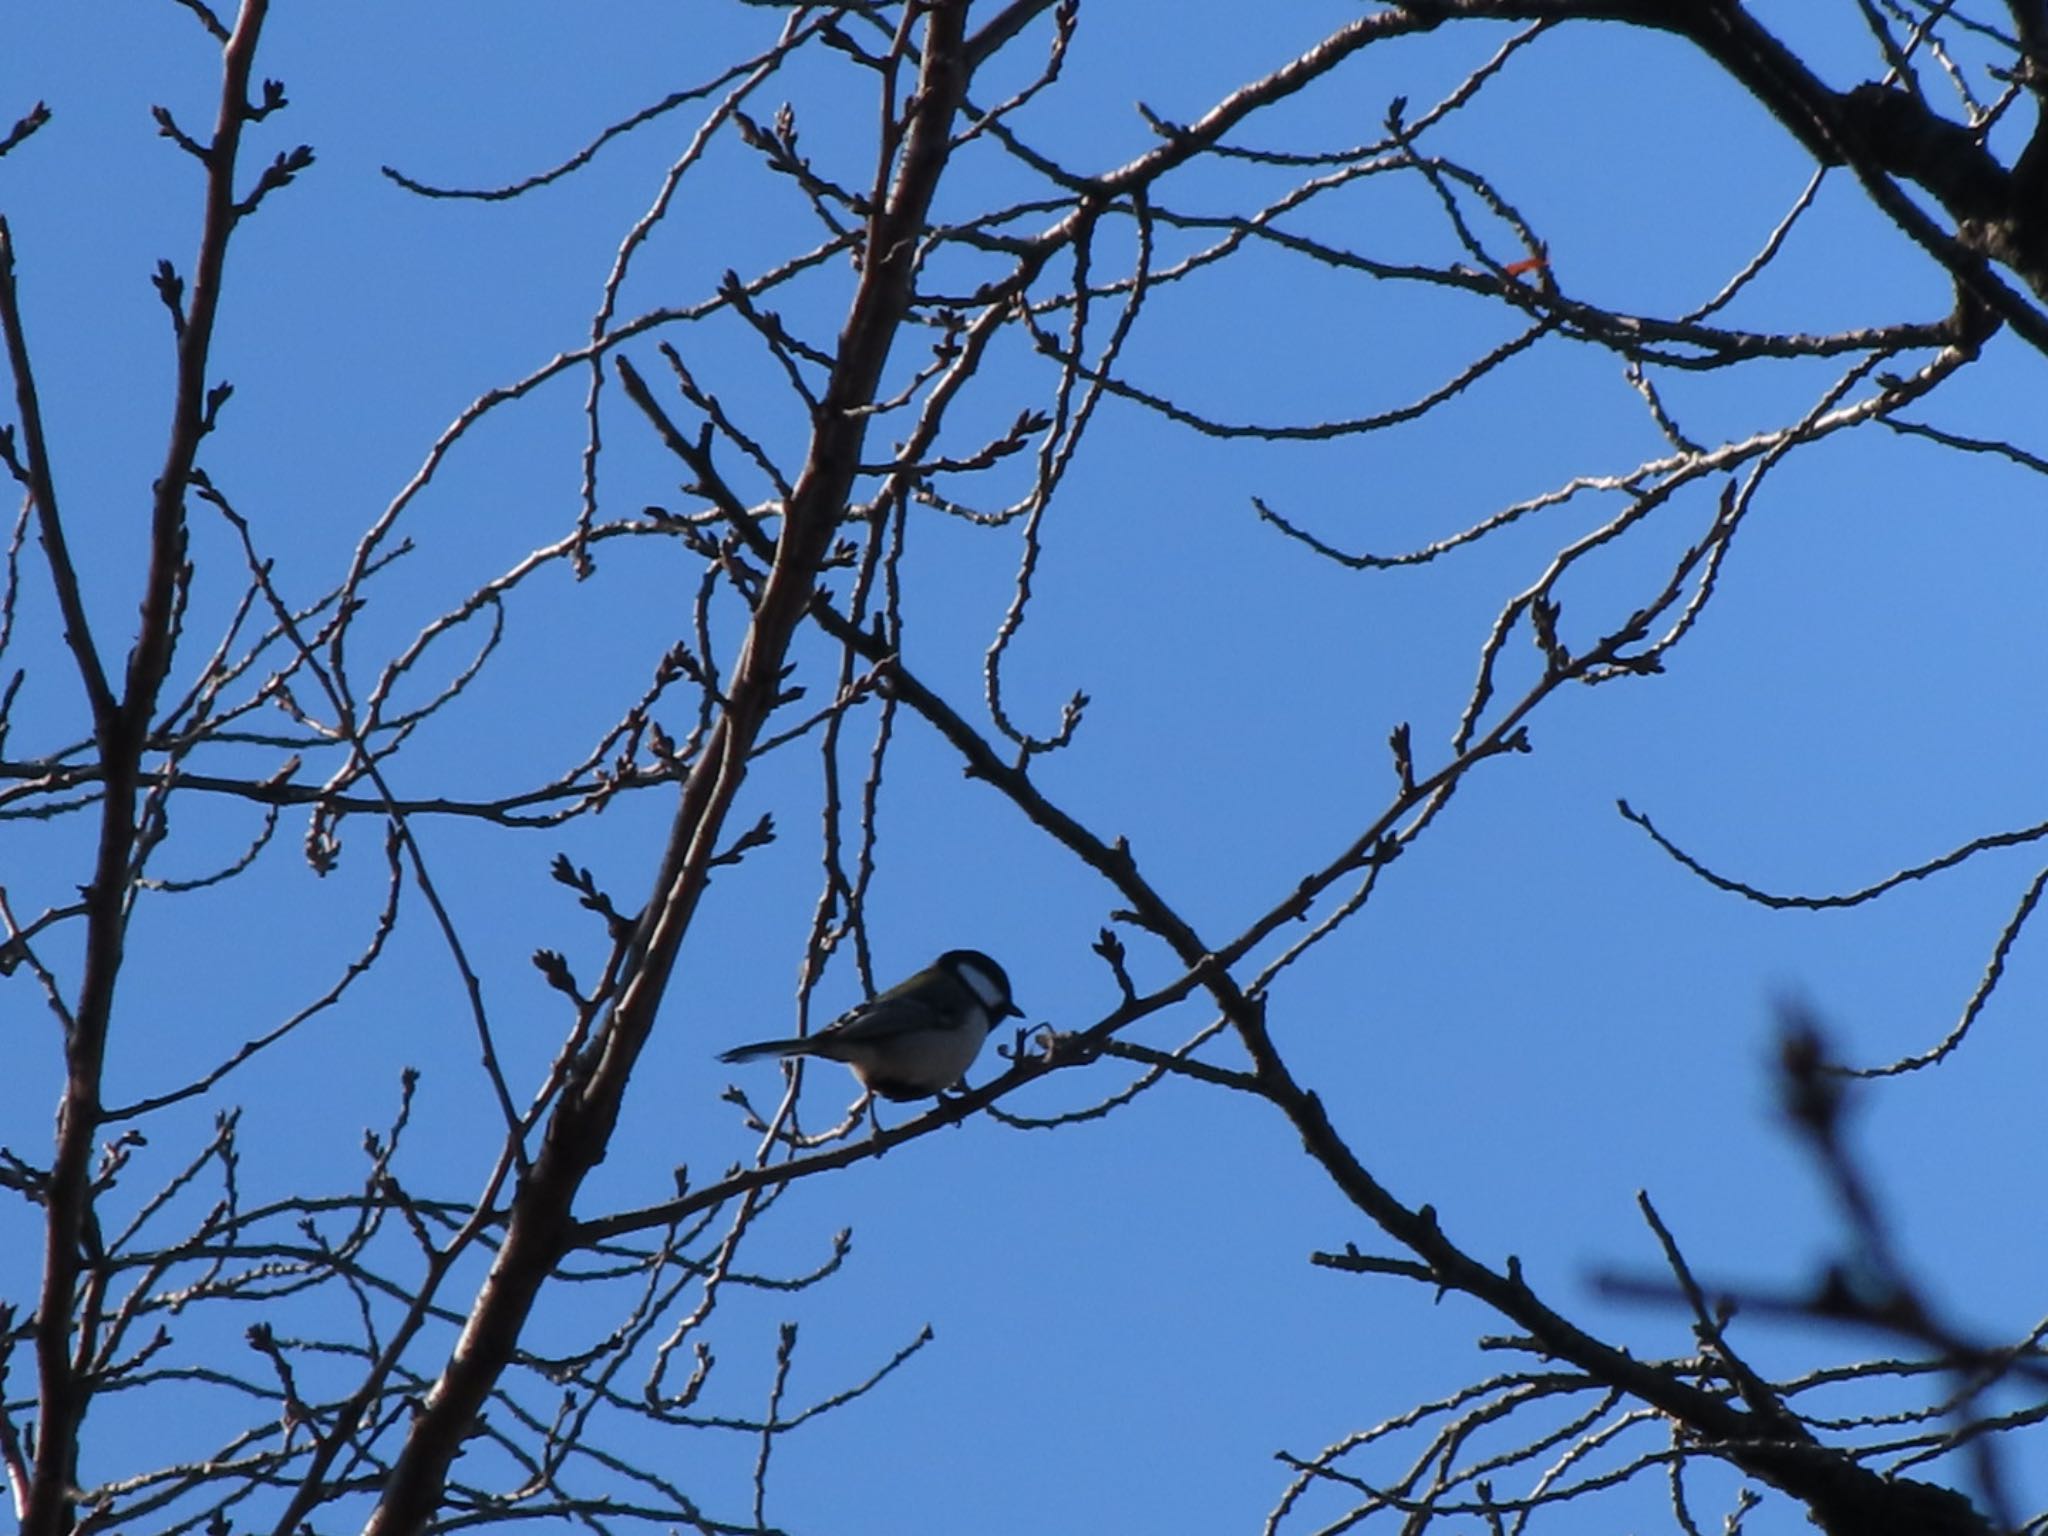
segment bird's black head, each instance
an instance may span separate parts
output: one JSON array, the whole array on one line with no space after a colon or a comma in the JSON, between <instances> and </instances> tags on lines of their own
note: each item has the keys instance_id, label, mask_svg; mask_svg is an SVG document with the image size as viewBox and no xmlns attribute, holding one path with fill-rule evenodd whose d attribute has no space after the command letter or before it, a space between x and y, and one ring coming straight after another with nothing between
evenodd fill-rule
<instances>
[{"instance_id":1,"label":"bird's black head","mask_svg":"<svg viewBox=\"0 0 2048 1536\"><path fill-rule=\"evenodd\" d=\"M936 965L964 982L987 1002L993 1019L1024 1016L1022 1010L1014 1005L1009 979L1002 967L985 953L970 948L945 951L939 958Z\"/></svg>"}]
</instances>

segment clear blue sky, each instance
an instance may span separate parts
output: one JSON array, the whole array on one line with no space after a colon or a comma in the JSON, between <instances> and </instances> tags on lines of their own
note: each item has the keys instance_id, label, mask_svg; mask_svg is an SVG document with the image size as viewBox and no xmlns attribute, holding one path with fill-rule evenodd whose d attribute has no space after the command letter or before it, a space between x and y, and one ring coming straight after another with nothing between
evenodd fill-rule
<instances>
[{"instance_id":1,"label":"clear blue sky","mask_svg":"<svg viewBox=\"0 0 2048 1536\"><path fill-rule=\"evenodd\" d=\"M1957 1018L2039 856L2006 851L1852 912L1769 914L1690 878L1615 812L1623 796L1719 869L1778 891L1852 888L1974 836L2039 821L2048 526L2038 477L1864 429L1792 458L1762 493L1703 621L1660 676L1562 695L1533 724L1535 753L1483 766L1354 922L1276 992L1275 1030L1378 1176L1484 1258L1517 1254L1551 1301L1648 1354L1687 1349L1683 1317L1596 1301L1593 1272L1656 1266L1634 1193L1646 1188L1706 1276L1796 1287L1837 1249L1826 1200L1770 1107L1773 1002L1807 999L1859 1063L1925 1050ZM1299 1455L1494 1369L1470 1342L1495 1326L1468 1303L1309 1267L1311 1249L1384 1246L1324 1185L1270 1109L1173 1082L1105 1120L1045 1135L978 1122L788 1193L754 1235L750 1271L804 1269L853 1228L845 1271L809 1293L726 1292L706 1412L759 1412L782 1319L801 1323L791 1402L844 1390L930 1324L937 1339L875 1395L782 1441L767 1515L792 1532L1255 1531ZM1211 440L1110 401L1054 506L1035 602L1006 673L1009 707L1042 733L1077 687L1094 700L1076 746L1042 767L1045 788L1137 857L1207 934L1228 935L1367 823L1390 792L1386 732L1410 720L1423 765L1439 762L1494 614L1613 503L1574 503L1417 569L1342 572L1257 521L1254 494L1345 549L1412 549L1576 475L1623 473L1662 449L1612 357L1552 341L1411 430L1286 449ZM556 163L597 131L771 37L776 14L743 6L362 4L277 9L258 70L285 81L292 107L256 129L250 165L302 141L319 157L239 238L215 369L237 387L204 463L254 523L288 595L319 593L458 411L584 340L614 251L697 121L686 108L611 146L577 176L512 203L423 202L378 174L492 186ZM218 66L189 14L160 3L18 9L0 57L0 122L46 99L54 121L0 169L60 477L97 620L127 635L170 375L167 325L149 271L191 256L199 178L148 117L156 101L202 129ZM1483 167L1533 222L1572 293L1662 314L1703 302L1755 250L1809 174L1788 138L1677 45L1605 26L1547 37L1436 147ZM418 906L357 1000L158 1130L130 1176L136 1196L182 1163L221 1107L242 1104L249 1198L338 1179L414 1064L425 1072L408 1186L462 1195L488 1166L490 1118L455 972ZM2030 933L1968 1047L1948 1065L1873 1090L1855 1122L1907 1247L1959 1321L2016 1334L2041 1314L2042 946ZM790 990L817 890L814 754L764 764L736 819L777 811L781 841L718 877L586 1214L662 1199L678 1163L707 1175L753 1153L725 1085L772 1096L776 1069L717 1065L720 1048L791 1027ZM1502 313L1260 258L1160 298L1123 358L1128 377L1234 421L1365 414L1414 399L1508 332ZM1083 1028L1116 1002L1090 941L1116 901L904 721L869 914L884 980L960 943L999 955L1032 1022ZM160 1090L325 988L361 943L381 892L380 830L361 818L324 881L295 859L296 822L257 871L214 892L144 903L116 1033L110 1098ZM469 702L397 759L401 793L483 794L557 772L643 688L695 585L683 551L641 540L577 585L558 567L514 599L505 649ZM525 958L541 945L588 957L600 938L546 871L562 850L629 904L643 900L671 807L652 793L555 832L421 829L524 1090L552 1057L563 1014ZM583 377L571 372L478 426L406 516L417 549L375 593L355 650L365 663L575 518ZM1221 2L1177 5L1168 48L1154 7L1088 7L1063 81L1019 126L1076 169L1106 169L1156 142L1133 104L1185 121L1354 13L1350 5L1290 6L1284 19ZM1733 322L1801 330L1945 312L1946 286L1841 183ZM620 311L693 301L802 236L802 205L724 142L637 258ZM1015 533L962 533L923 513L911 531L909 660L965 708L1010 593ZM1250 142L1334 148L1375 138L1394 95L1420 110L1501 36L1392 47L1290 104ZM1831 376L1811 365L1660 382L1693 438L1733 440L1811 402ZM58 1084L49 1019L21 974L4 987L0 1144L43 1151ZM75 739L79 712L32 549L9 667L30 667L9 755ZM2005 339L1923 418L2042 449L2040 360ZM1371 185L1305 213L1302 226L1398 259L1445 259L1446 234L1417 187ZM807 152L849 184L870 175L872 103L808 65L760 103L795 98ZM1567 589L1566 625L1611 614L1712 512L1702 492ZM713 327L672 337L793 462L798 423L741 335ZM606 516L679 499L679 474L613 392L598 491ZM0 824L0 878L20 912L67 900L81 826ZM713 1513L744 1520L752 1441L704 1434L648 1448ZM189 800L158 872L188 878L234 856L254 817ZM236 595L237 556L221 527L196 520L198 655ZM149 1458L175 1429L118 1400L92 1422L102 1470ZM25 1206L0 1218L0 1299L30 1300L35 1254ZM1758 1329L1749 1342L1774 1367L1866 1352L1867 1342ZM1124 1080L1111 1063L1044 1083L1017 1113L1081 1106ZM1819 57L1838 85L1871 72L1852 17ZM995 422L1037 398L1017 359L981 408ZM809 1119L822 1124L850 1085L827 1067L806 1082ZM1238 184L1222 175L1171 189L1188 208L1223 209ZM826 341L837 275L790 315ZM1205 1021L1186 1009L1138 1036L1168 1048ZM1610 1529L1652 1527L1656 1509L1616 1502ZM1133 941L1141 980L1166 981L1166 956ZM860 996L843 965L820 997L833 1010Z\"/></svg>"}]
</instances>

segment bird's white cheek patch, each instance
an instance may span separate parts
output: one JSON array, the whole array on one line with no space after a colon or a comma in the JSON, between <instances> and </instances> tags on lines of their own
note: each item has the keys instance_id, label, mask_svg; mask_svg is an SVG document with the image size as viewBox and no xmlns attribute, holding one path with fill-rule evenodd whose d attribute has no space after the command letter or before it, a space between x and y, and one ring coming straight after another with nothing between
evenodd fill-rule
<instances>
[{"instance_id":1,"label":"bird's white cheek patch","mask_svg":"<svg viewBox=\"0 0 2048 1536\"><path fill-rule=\"evenodd\" d=\"M1002 991L995 981L971 962L958 965L958 973L987 1009L994 1011L1005 1001Z\"/></svg>"}]
</instances>

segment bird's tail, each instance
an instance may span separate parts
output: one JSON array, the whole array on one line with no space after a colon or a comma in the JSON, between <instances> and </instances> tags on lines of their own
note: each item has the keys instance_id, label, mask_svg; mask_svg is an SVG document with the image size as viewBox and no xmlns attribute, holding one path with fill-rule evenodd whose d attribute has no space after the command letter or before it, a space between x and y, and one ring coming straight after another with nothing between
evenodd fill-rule
<instances>
[{"instance_id":1,"label":"bird's tail","mask_svg":"<svg viewBox=\"0 0 2048 1536\"><path fill-rule=\"evenodd\" d=\"M783 1056L806 1053L812 1042L798 1038L789 1038L755 1042L739 1046L722 1053L718 1059L723 1063L734 1064L769 1056Z\"/></svg>"}]
</instances>

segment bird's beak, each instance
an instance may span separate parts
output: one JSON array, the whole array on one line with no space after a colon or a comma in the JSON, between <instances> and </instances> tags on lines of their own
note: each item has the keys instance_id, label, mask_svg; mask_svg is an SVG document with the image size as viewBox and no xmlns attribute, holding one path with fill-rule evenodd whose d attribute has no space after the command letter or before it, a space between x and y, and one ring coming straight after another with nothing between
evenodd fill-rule
<instances>
[{"instance_id":1,"label":"bird's beak","mask_svg":"<svg viewBox=\"0 0 2048 1536\"><path fill-rule=\"evenodd\" d=\"M1011 1017L1021 1018L1025 1016L1023 1010L1011 1002L1005 1008L998 1018Z\"/></svg>"}]
</instances>

